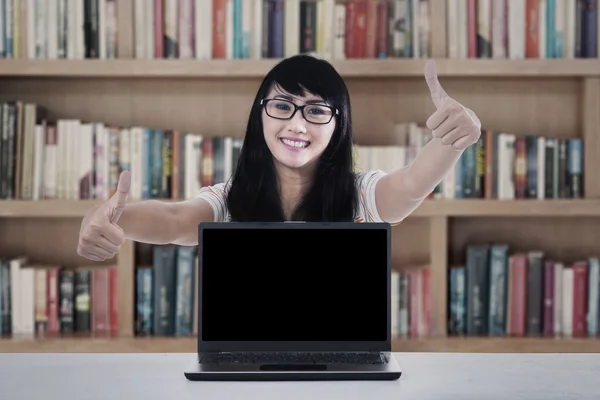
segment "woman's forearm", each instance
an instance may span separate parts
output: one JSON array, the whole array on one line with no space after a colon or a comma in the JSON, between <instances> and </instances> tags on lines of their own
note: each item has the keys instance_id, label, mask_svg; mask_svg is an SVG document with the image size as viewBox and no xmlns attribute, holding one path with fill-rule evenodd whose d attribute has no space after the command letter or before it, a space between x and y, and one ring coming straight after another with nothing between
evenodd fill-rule
<instances>
[{"instance_id":1,"label":"woman's forearm","mask_svg":"<svg viewBox=\"0 0 600 400\"><path fill-rule=\"evenodd\" d=\"M128 203L125 207L117 223L123 230L126 238L135 241L153 244L168 244L176 241L177 237L176 230L177 230L174 209L170 203L157 200L145 200L143 201Z\"/></svg>"},{"instance_id":2,"label":"woman's forearm","mask_svg":"<svg viewBox=\"0 0 600 400\"><path fill-rule=\"evenodd\" d=\"M403 171L405 178L406 188L408 196L413 200L420 200L426 198L454 167L464 150L460 149L456 149L451 146L443 144L439 138L434 138L425 145L417 155L411 164Z\"/></svg>"}]
</instances>

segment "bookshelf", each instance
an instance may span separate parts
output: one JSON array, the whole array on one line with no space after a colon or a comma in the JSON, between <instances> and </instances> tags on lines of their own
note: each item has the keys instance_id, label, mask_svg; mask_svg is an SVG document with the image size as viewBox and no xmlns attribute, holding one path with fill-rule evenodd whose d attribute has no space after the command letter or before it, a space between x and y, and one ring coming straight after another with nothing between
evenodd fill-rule
<instances>
[{"instance_id":1,"label":"bookshelf","mask_svg":"<svg viewBox=\"0 0 600 400\"><path fill-rule=\"evenodd\" d=\"M600 62L599 58L537 59L449 58L448 1L430 1L430 52L436 63L441 83L449 94L476 112L486 129L523 136L531 134L553 138L581 138L583 142L583 198L539 199L429 199L393 232L393 264L398 272L416 265L429 265L431 273L430 290L431 324L429 337L395 338L395 351L576 352L600 352L600 341L593 338L533 337L452 337L448 336L449 267L465 263L465 248L473 242L506 242L515 251L543 250L548 256L568 262L600 255L594 241L600 233L600 167L597 155L600 151ZM0 59L0 102L19 100L45 105L51 118L101 122L113 126L142 126L185 132L198 132L207 137L242 137L249 105L263 76L279 59L208 60L136 58L134 0L116 0L117 59L28 59L24 50L15 58ZM0 255L7 258L25 255L34 261L71 267L116 265L119 271L118 292L118 332L110 337L66 337L52 338L10 337L0 339L0 352L189 352L195 349L194 337L135 337L135 268L149 259L149 247L127 241L116 259L101 265L91 263L75 254L80 221L87 209L103 200L0 200ZM399 122L423 123L434 110L423 75L424 58L393 58L389 59L331 59L332 63L345 78L352 96L354 131L357 143L364 146L398 145L394 128ZM20 19L26 27L26 2L22 2ZM28 45L25 29L18 37L22 46Z\"/></svg>"}]
</instances>

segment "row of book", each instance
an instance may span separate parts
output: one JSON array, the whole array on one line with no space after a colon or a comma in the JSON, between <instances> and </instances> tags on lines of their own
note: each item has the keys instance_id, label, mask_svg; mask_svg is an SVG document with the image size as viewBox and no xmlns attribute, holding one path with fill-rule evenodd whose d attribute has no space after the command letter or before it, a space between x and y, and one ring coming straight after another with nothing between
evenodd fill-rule
<instances>
[{"instance_id":1,"label":"row of book","mask_svg":"<svg viewBox=\"0 0 600 400\"><path fill-rule=\"evenodd\" d=\"M218 59L280 58L302 53L317 53L328 59L361 58L422 58L430 55L430 0L241 0L133 0L134 58ZM446 0L448 58L506 58L510 59L597 58L599 53L598 0ZM4 58L20 58L23 53L30 59L118 58L117 0L3 0L0 9L0 56Z\"/></svg>"},{"instance_id":2,"label":"row of book","mask_svg":"<svg viewBox=\"0 0 600 400\"><path fill-rule=\"evenodd\" d=\"M429 199L448 199L471 198L511 200L516 199L529 199L583 198L584 154L582 138L552 138L539 135L517 135L512 133L495 131L483 128L478 142L465 150L454 167L430 195ZM366 146L356 145L357 170L364 171L379 169L389 172L412 163L417 155L432 139L431 130L415 122L402 122L395 125L394 136L399 144L384 146Z\"/></svg>"},{"instance_id":3,"label":"row of book","mask_svg":"<svg viewBox=\"0 0 600 400\"><path fill-rule=\"evenodd\" d=\"M575 262L567 262L547 257L543 251L512 251L507 244L496 243L492 244L472 244L467 247L465 265L452 265L449 272L448 333L453 336L552 336L575 337L596 336L600 334L600 260L595 256Z\"/></svg>"},{"instance_id":4,"label":"row of book","mask_svg":"<svg viewBox=\"0 0 600 400\"><path fill-rule=\"evenodd\" d=\"M392 269L391 276L391 329L392 337L411 337L415 338L431 336L432 330L431 318L432 316L431 307L431 269L430 265L414 265L398 270Z\"/></svg>"},{"instance_id":5,"label":"row of book","mask_svg":"<svg viewBox=\"0 0 600 400\"><path fill-rule=\"evenodd\" d=\"M124 170L131 170L132 178L129 199L134 200L157 198L166 199L179 199L192 198L202 187L224 182L233 174L241 148L242 139L229 137L205 137L200 134L143 127L119 127L97 122L88 122L76 119L60 119L53 121L46 118L47 110L34 104L17 101L0 103L0 199L40 200L45 199L76 200L81 199L107 199L115 193L120 172Z\"/></svg>"},{"instance_id":6,"label":"row of book","mask_svg":"<svg viewBox=\"0 0 600 400\"><path fill-rule=\"evenodd\" d=\"M454 169L444 179L433 193L433 198L481 198L506 200L527 199L584 198L583 180L584 164L583 140L579 138L553 138L535 135L518 135L506 132L500 132L484 129L478 142L464 151Z\"/></svg>"},{"instance_id":7,"label":"row of book","mask_svg":"<svg viewBox=\"0 0 600 400\"><path fill-rule=\"evenodd\" d=\"M53 59L110 59L118 57L117 0L2 0L0 10L0 52L3 58Z\"/></svg>"},{"instance_id":8,"label":"row of book","mask_svg":"<svg viewBox=\"0 0 600 400\"><path fill-rule=\"evenodd\" d=\"M34 104L17 101L0 103L0 198L30 200L53 199L69 200L82 199L107 199L115 193L120 171L129 170L133 174L129 198L135 200L156 198L169 199L185 199L193 197L203 187L228 181L235 170L243 142L242 138L215 136L138 126L120 127L103 123L69 119L47 120L47 110ZM470 198L513 199L583 198L583 143L581 138L552 138L530 135L524 136L484 129L478 143L466 149L454 168L435 189L429 198L438 199ZM355 170L362 171L377 169L389 172L410 164L421 150L431 139L431 131L415 122L401 122L394 126L397 145L375 146L355 145Z\"/></svg>"},{"instance_id":9,"label":"row of book","mask_svg":"<svg viewBox=\"0 0 600 400\"><path fill-rule=\"evenodd\" d=\"M71 268L30 262L27 256L10 258L0 257L0 332L2 336L21 337L82 336L114 336L118 334L119 317L118 304L118 271L116 266L102 266Z\"/></svg>"},{"instance_id":10,"label":"row of book","mask_svg":"<svg viewBox=\"0 0 600 400\"><path fill-rule=\"evenodd\" d=\"M195 247L168 245L152 245L151 265L137 265L135 269L135 335L140 336L189 336L197 334L198 324L197 315L198 299L197 292L198 261Z\"/></svg>"},{"instance_id":11,"label":"row of book","mask_svg":"<svg viewBox=\"0 0 600 400\"><path fill-rule=\"evenodd\" d=\"M317 53L326 59L410 57L415 58L428 57L430 53L430 0L381 1L377 0L350 0L342 2L331 0L176 0L155 1L149 8L146 0L135 0L134 8L135 46L135 57L139 59L175 58L180 59L246 59L281 58L303 53Z\"/></svg>"},{"instance_id":12,"label":"row of book","mask_svg":"<svg viewBox=\"0 0 600 400\"><path fill-rule=\"evenodd\" d=\"M547 59L599 58L600 36L598 12L598 0L447 0L447 54L449 58Z\"/></svg>"},{"instance_id":13,"label":"row of book","mask_svg":"<svg viewBox=\"0 0 600 400\"><path fill-rule=\"evenodd\" d=\"M197 318L198 296L197 289L198 263L195 247L168 245L152 245L152 260L136 266L135 291L135 335L140 336L188 336L197 334L198 324ZM430 335L431 323L430 282L430 265L419 265L400 271L392 270L391 298L392 336L405 335L416 337Z\"/></svg>"}]
</instances>

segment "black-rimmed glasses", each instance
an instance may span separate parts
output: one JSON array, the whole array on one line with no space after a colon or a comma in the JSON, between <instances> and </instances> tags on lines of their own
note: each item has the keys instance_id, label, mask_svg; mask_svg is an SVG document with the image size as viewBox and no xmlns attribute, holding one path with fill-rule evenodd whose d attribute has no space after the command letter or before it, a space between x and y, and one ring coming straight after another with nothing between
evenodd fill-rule
<instances>
[{"instance_id":1,"label":"black-rimmed glasses","mask_svg":"<svg viewBox=\"0 0 600 400\"><path fill-rule=\"evenodd\" d=\"M275 119L288 120L294 117L295 113L300 110L303 117L308 122L316 124L328 124L334 116L340 114L336 108L330 106L318 104L307 104L299 106L289 101L281 99L263 99L260 104L265 108L267 115Z\"/></svg>"}]
</instances>

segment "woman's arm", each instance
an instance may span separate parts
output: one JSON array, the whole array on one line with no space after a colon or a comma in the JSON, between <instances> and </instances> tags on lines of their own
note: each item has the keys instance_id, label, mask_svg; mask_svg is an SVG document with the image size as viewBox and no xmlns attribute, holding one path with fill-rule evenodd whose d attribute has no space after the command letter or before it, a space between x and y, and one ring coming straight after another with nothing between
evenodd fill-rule
<instances>
[{"instance_id":1,"label":"woman's arm","mask_svg":"<svg viewBox=\"0 0 600 400\"><path fill-rule=\"evenodd\" d=\"M375 193L378 212L383 220L391 222L397 222L403 219L415 210L453 168L465 149L469 146L477 142L481 134L481 123L475 114L455 100L449 97L439 83L433 60L426 62L425 76L436 110L427 120L426 125L433 133L431 141L425 145L410 165L395 171L381 178L376 187Z\"/></svg>"},{"instance_id":2,"label":"woman's arm","mask_svg":"<svg viewBox=\"0 0 600 400\"><path fill-rule=\"evenodd\" d=\"M199 197L182 201L168 202L157 200L147 200L130 203L126 205L120 218L117 223L123 230L125 238L145 243L158 244L173 244L187 246L198 245L198 223L213 221L213 212L211 207L205 199Z\"/></svg>"}]
</instances>

